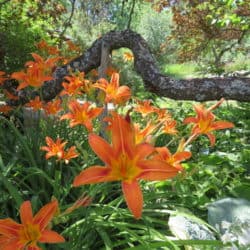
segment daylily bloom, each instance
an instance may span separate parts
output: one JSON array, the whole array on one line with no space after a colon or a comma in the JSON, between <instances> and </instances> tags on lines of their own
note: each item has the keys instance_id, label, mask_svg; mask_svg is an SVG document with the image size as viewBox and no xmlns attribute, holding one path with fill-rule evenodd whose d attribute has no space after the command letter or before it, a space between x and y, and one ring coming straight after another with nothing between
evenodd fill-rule
<instances>
[{"instance_id":1,"label":"daylily bloom","mask_svg":"<svg viewBox=\"0 0 250 250\"><path fill-rule=\"evenodd\" d=\"M172 119L172 117L168 111L166 110L168 109L155 108L155 113L156 113L158 117L157 118L159 122L166 122L164 121L168 120Z\"/></svg>"},{"instance_id":2,"label":"daylily bloom","mask_svg":"<svg viewBox=\"0 0 250 250\"><path fill-rule=\"evenodd\" d=\"M5 76L5 72L1 71L0 72L0 85L8 78Z\"/></svg>"},{"instance_id":3,"label":"daylily bloom","mask_svg":"<svg viewBox=\"0 0 250 250\"><path fill-rule=\"evenodd\" d=\"M67 40L66 43L68 47L68 50L73 51L80 52L81 50L81 48L75 44L70 40Z\"/></svg>"},{"instance_id":4,"label":"daylily bloom","mask_svg":"<svg viewBox=\"0 0 250 250\"><path fill-rule=\"evenodd\" d=\"M112 77L113 74L118 74L118 70L111 66L109 66L106 70L105 74L106 73L109 77Z\"/></svg>"},{"instance_id":5,"label":"daylily bloom","mask_svg":"<svg viewBox=\"0 0 250 250\"><path fill-rule=\"evenodd\" d=\"M183 147L181 146L185 143L182 140L177 150L174 154L171 154L171 153L167 147L157 147L156 150L159 153L155 155L154 154L154 159L159 160L165 161L172 166L176 168L180 171L184 169L180 163L185 160L189 159L192 155L192 153L188 151L184 151Z\"/></svg>"},{"instance_id":6,"label":"daylily bloom","mask_svg":"<svg viewBox=\"0 0 250 250\"><path fill-rule=\"evenodd\" d=\"M26 73L22 71L20 72L14 72L11 76L11 77L20 81L20 83L17 89L18 90L22 89L28 86L30 86L38 88L46 81L52 80L53 78L53 77L46 75L36 66L28 68Z\"/></svg>"},{"instance_id":7,"label":"daylily bloom","mask_svg":"<svg viewBox=\"0 0 250 250\"><path fill-rule=\"evenodd\" d=\"M65 78L68 82L69 83L63 82L62 84L64 88L60 95L67 95L72 96L81 94L81 89L84 85L84 73L81 73L77 76L66 76Z\"/></svg>"},{"instance_id":8,"label":"daylily bloom","mask_svg":"<svg viewBox=\"0 0 250 250\"><path fill-rule=\"evenodd\" d=\"M92 105L88 102L81 104L79 102L75 101L71 101L69 104L69 107L70 113L69 113L62 115L60 119L70 119L70 127L73 127L77 125L83 125L89 130L87 131L92 131L93 129L92 120L98 116L102 112L103 108L96 108L90 106Z\"/></svg>"},{"instance_id":9,"label":"daylily bloom","mask_svg":"<svg viewBox=\"0 0 250 250\"><path fill-rule=\"evenodd\" d=\"M6 114L13 109L11 106L7 105L0 105L0 113L2 113Z\"/></svg>"},{"instance_id":10,"label":"daylily bloom","mask_svg":"<svg viewBox=\"0 0 250 250\"><path fill-rule=\"evenodd\" d=\"M163 161L155 160L150 158L155 149L152 145L145 143L135 144L135 137L134 126L124 118L113 111L111 123L108 128L111 130L111 138L112 142L111 145L101 137L95 134L89 134L89 144L93 150L105 164L105 166L93 166L84 170L74 179L73 186L78 186L88 184L110 181L121 181L123 194L128 207L136 219L141 217L143 202L143 196L138 182L142 179L151 181L154 180L164 180L173 177L178 173L179 170Z\"/></svg>"},{"instance_id":11,"label":"daylily bloom","mask_svg":"<svg viewBox=\"0 0 250 250\"><path fill-rule=\"evenodd\" d=\"M20 83L17 89L18 90L22 89L28 86L37 87L41 87L42 84L46 81L52 80L53 78L51 75L52 71L55 66L55 62L59 60L59 58L50 58L46 60L45 61L42 57L35 53L32 53L32 57L36 60L34 61L29 61L24 65L28 68L27 69L26 73L22 71L20 72L15 72L10 76L20 81Z\"/></svg>"},{"instance_id":12,"label":"daylily bloom","mask_svg":"<svg viewBox=\"0 0 250 250\"><path fill-rule=\"evenodd\" d=\"M13 94L6 90L3 90L4 93L7 99L12 100L18 100L19 98L19 97Z\"/></svg>"},{"instance_id":13,"label":"daylily bloom","mask_svg":"<svg viewBox=\"0 0 250 250\"><path fill-rule=\"evenodd\" d=\"M124 103L128 100L129 100L131 96L131 92L129 87L127 86L119 86L119 75L118 73L114 73L111 77L110 84L106 79L102 78L97 81L99 82L93 85L93 86L100 89L104 91L106 96L105 97L105 102L107 103L112 102L115 104L120 104Z\"/></svg>"},{"instance_id":14,"label":"daylily bloom","mask_svg":"<svg viewBox=\"0 0 250 250\"><path fill-rule=\"evenodd\" d=\"M152 140L153 133L156 129L158 126L158 124L154 124L150 121L149 121L146 126L142 129L141 129L139 124L137 123L134 124L135 134L135 138L136 144L138 144L144 142L150 142L151 138Z\"/></svg>"},{"instance_id":15,"label":"daylily bloom","mask_svg":"<svg viewBox=\"0 0 250 250\"><path fill-rule=\"evenodd\" d=\"M0 250L23 250L25 249L30 250L42 250L37 244L38 242L45 243L61 243L65 241L63 237L54 231L48 229L48 226L56 212L58 207L58 202L55 200L42 207L34 217L33 215L30 201L23 202L20 208L20 212L21 224L20 224L9 218L5 219L0 219Z\"/></svg>"},{"instance_id":16,"label":"daylily bloom","mask_svg":"<svg viewBox=\"0 0 250 250\"><path fill-rule=\"evenodd\" d=\"M41 150L47 151L45 158L48 159L51 157L55 156L59 159L57 160L64 160L66 164L68 164L70 159L78 157L78 152L77 154L75 146L70 147L67 152L64 150L65 146L68 143L66 142L62 142L62 139L58 138L54 142L53 139L47 136L45 139L46 141L47 146L43 146L42 145Z\"/></svg>"},{"instance_id":17,"label":"daylily bloom","mask_svg":"<svg viewBox=\"0 0 250 250\"><path fill-rule=\"evenodd\" d=\"M219 106L224 100L225 99L221 99L221 100L209 108L207 109L202 105L195 105L194 108L196 113L196 117L189 117L184 120L184 124L190 123L194 123L191 134L192 134L193 138L201 134L203 134L207 135L210 141L212 147L214 145L216 140L215 136L211 133L212 131L235 127L234 126L234 124L230 122L224 121L215 121L215 116L211 111Z\"/></svg>"},{"instance_id":18,"label":"daylily bloom","mask_svg":"<svg viewBox=\"0 0 250 250\"><path fill-rule=\"evenodd\" d=\"M156 107L155 107L151 105L151 101L149 100L142 101L138 100L137 103L138 104L134 107L134 111L141 113L141 114L143 117L147 116L147 115L155 112L156 111Z\"/></svg>"},{"instance_id":19,"label":"daylily bloom","mask_svg":"<svg viewBox=\"0 0 250 250\"><path fill-rule=\"evenodd\" d=\"M44 109L47 115L53 115L57 114L61 109L62 111L62 108L61 103L62 103L60 99L56 99L54 100L49 102L44 105L43 104L43 109Z\"/></svg>"},{"instance_id":20,"label":"daylily bloom","mask_svg":"<svg viewBox=\"0 0 250 250\"><path fill-rule=\"evenodd\" d=\"M128 52L124 52L123 57L123 58L125 62L129 61L133 61L134 59L134 57L132 53Z\"/></svg>"},{"instance_id":21,"label":"daylily bloom","mask_svg":"<svg viewBox=\"0 0 250 250\"><path fill-rule=\"evenodd\" d=\"M42 101L41 101L39 96L36 96L34 99L29 101L26 105L27 107L31 107L33 110L37 111L43 108L43 104Z\"/></svg>"},{"instance_id":22,"label":"daylily bloom","mask_svg":"<svg viewBox=\"0 0 250 250\"><path fill-rule=\"evenodd\" d=\"M57 57L49 58L45 60L39 55L35 53L31 53L31 54L35 61L30 61L26 62L25 66L29 67L30 68L35 67L39 69L44 75L48 75L51 74L56 65L54 64L61 58Z\"/></svg>"},{"instance_id":23,"label":"daylily bloom","mask_svg":"<svg viewBox=\"0 0 250 250\"><path fill-rule=\"evenodd\" d=\"M163 127L161 129L163 133L174 135L178 133L177 129L176 131L176 126L177 122L176 121L171 119L167 119L163 124Z\"/></svg>"},{"instance_id":24,"label":"daylily bloom","mask_svg":"<svg viewBox=\"0 0 250 250\"><path fill-rule=\"evenodd\" d=\"M57 47L48 45L46 41L43 40L41 41L36 45L38 49L46 51L49 55L55 55L59 54L59 51Z\"/></svg>"}]
</instances>

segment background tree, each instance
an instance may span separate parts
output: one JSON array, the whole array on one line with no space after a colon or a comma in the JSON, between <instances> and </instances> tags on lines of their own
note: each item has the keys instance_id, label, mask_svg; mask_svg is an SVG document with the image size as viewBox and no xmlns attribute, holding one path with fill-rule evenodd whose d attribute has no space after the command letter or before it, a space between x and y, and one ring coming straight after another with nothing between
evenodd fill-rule
<instances>
[{"instance_id":1,"label":"background tree","mask_svg":"<svg viewBox=\"0 0 250 250\"><path fill-rule=\"evenodd\" d=\"M239 55L246 57L249 53L249 47L247 44L249 40L250 14L250 5L249 1L235 0L225 0L203 1L194 0L186 1L156 1L153 6L159 13L165 9L171 9L173 16L173 28L170 36L168 36L165 44L166 48L171 41L175 43L178 42L178 50L177 54L179 62L184 62L194 60L199 62L202 70L206 72L218 73L219 74L224 72L224 66L227 61L231 61Z\"/></svg>"},{"instance_id":2,"label":"background tree","mask_svg":"<svg viewBox=\"0 0 250 250\"><path fill-rule=\"evenodd\" d=\"M19 1L15 0L11 0L0 3L0 53L1 57L0 62L0 70L11 72L21 69L26 61L31 59L30 53L36 51L35 44L43 39L50 43L55 43L62 39L62 32L67 26L66 20L68 16L66 8L70 6L70 2L60 1L46 1L40 0L36 1L24 0Z\"/></svg>"}]
</instances>

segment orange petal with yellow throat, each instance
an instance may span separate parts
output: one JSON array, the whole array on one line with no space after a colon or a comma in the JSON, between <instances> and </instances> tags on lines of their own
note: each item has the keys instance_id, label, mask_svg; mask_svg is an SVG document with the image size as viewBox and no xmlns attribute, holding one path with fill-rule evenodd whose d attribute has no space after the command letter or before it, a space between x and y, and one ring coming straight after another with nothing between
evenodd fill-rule
<instances>
[{"instance_id":1,"label":"orange petal with yellow throat","mask_svg":"<svg viewBox=\"0 0 250 250\"><path fill-rule=\"evenodd\" d=\"M42 207L34 217L34 224L38 224L40 226L40 230L42 231L47 227L49 223L52 219L58 208L58 204L57 200L55 200L51 202Z\"/></svg>"},{"instance_id":2,"label":"orange petal with yellow throat","mask_svg":"<svg viewBox=\"0 0 250 250\"><path fill-rule=\"evenodd\" d=\"M31 203L30 201L27 201L23 202L20 208L20 216L22 224L24 224L31 223L33 219L33 215L32 210Z\"/></svg>"},{"instance_id":3,"label":"orange petal with yellow throat","mask_svg":"<svg viewBox=\"0 0 250 250\"><path fill-rule=\"evenodd\" d=\"M137 181L129 182L124 182L126 181L122 182L122 189L125 199L127 205L129 209L136 219L142 218L141 217L143 205L143 197L141 189Z\"/></svg>"},{"instance_id":4,"label":"orange petal with yellow throat","mask_svg":"<svg viewBox=\"0 0 250 250\"><path fill-rule=\"evenodd\" d=\"M39 238L39 242L50 243L56 243L65 242L65 239L59 234L54 231L49 230L45 230L42 232L42 236Z\"/></svg>"},{"instance_id":5,"label":"orange petal with yellow throat","mask_svg":"<svg viewBox=\"0 0 250 250\"><path fill-rule=\"evenodd\" d=\"M101 183L99 182L111 181L116 180L116 178L112 178L111 174L110 176L111 170L111 168L98 166L93 166L89 168L86 168L88 169L82 171L79 175L75 177L73 184L74 187L87 184Z\"/></svg>"}]
</instances>

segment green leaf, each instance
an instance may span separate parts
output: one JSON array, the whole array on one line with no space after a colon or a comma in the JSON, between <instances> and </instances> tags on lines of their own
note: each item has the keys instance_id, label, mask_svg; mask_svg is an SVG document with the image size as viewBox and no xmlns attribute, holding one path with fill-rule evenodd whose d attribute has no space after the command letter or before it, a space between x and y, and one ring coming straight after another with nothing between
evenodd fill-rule
<instances>
[{"instance_id":1,"label":"green leaf","mask_svg":"<svg viewBox=\"0 0 250 250\"><path fill-rule=\"evenodd\" d=\"M4 171L5 167L2 160L2 158L0 155L0 167L1 169L0 174L0 178L2 182L5 187L9 192L10 196L14 199L18 207L22 204L23 200L20 194L19 193L18 189L13 185L12 184L7 177L2 174L6 171Z\"/></svg>"}]
</instances>

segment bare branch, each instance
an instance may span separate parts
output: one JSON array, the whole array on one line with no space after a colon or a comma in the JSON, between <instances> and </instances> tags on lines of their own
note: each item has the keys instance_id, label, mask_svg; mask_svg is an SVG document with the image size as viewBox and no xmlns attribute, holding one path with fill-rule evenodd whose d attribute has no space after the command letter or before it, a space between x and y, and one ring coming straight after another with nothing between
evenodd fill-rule
<instances>
[{"instance_id":1,"label":"bare branch","mask_svg":"<svg viewBox=\"0 0 250 250\"><path fill-rule=\"evenodd\" d=\"M213 78L180 79L174 79L160 73L155 60L151 53L145 40L138 34L130 30L126 30L124 31L112 31L103 36L95 41L89 49L85 51L85 53L68 64L56 69L54 73L54 80L45 83L42 89L42 94L45 100L50 100L60 93L62 86L61 84L65 76L69 73L69 69L87 73L91 70L99 67L101 63L101 54L103 42L109 45L110 51L124 47L132 50L135 58L134 65L137 72L142 77L145 86L148 90L157 94L163 96L178 100L194 100L198 101L217 100L223 97L227 99L242 101L250 101L250 78L231 77L223 78L219 77ZM19 94L20 101L25 103L33 96L38 93L33 92L29 92L26 90L21 90Z\"/></svg>"}]
</instances>

